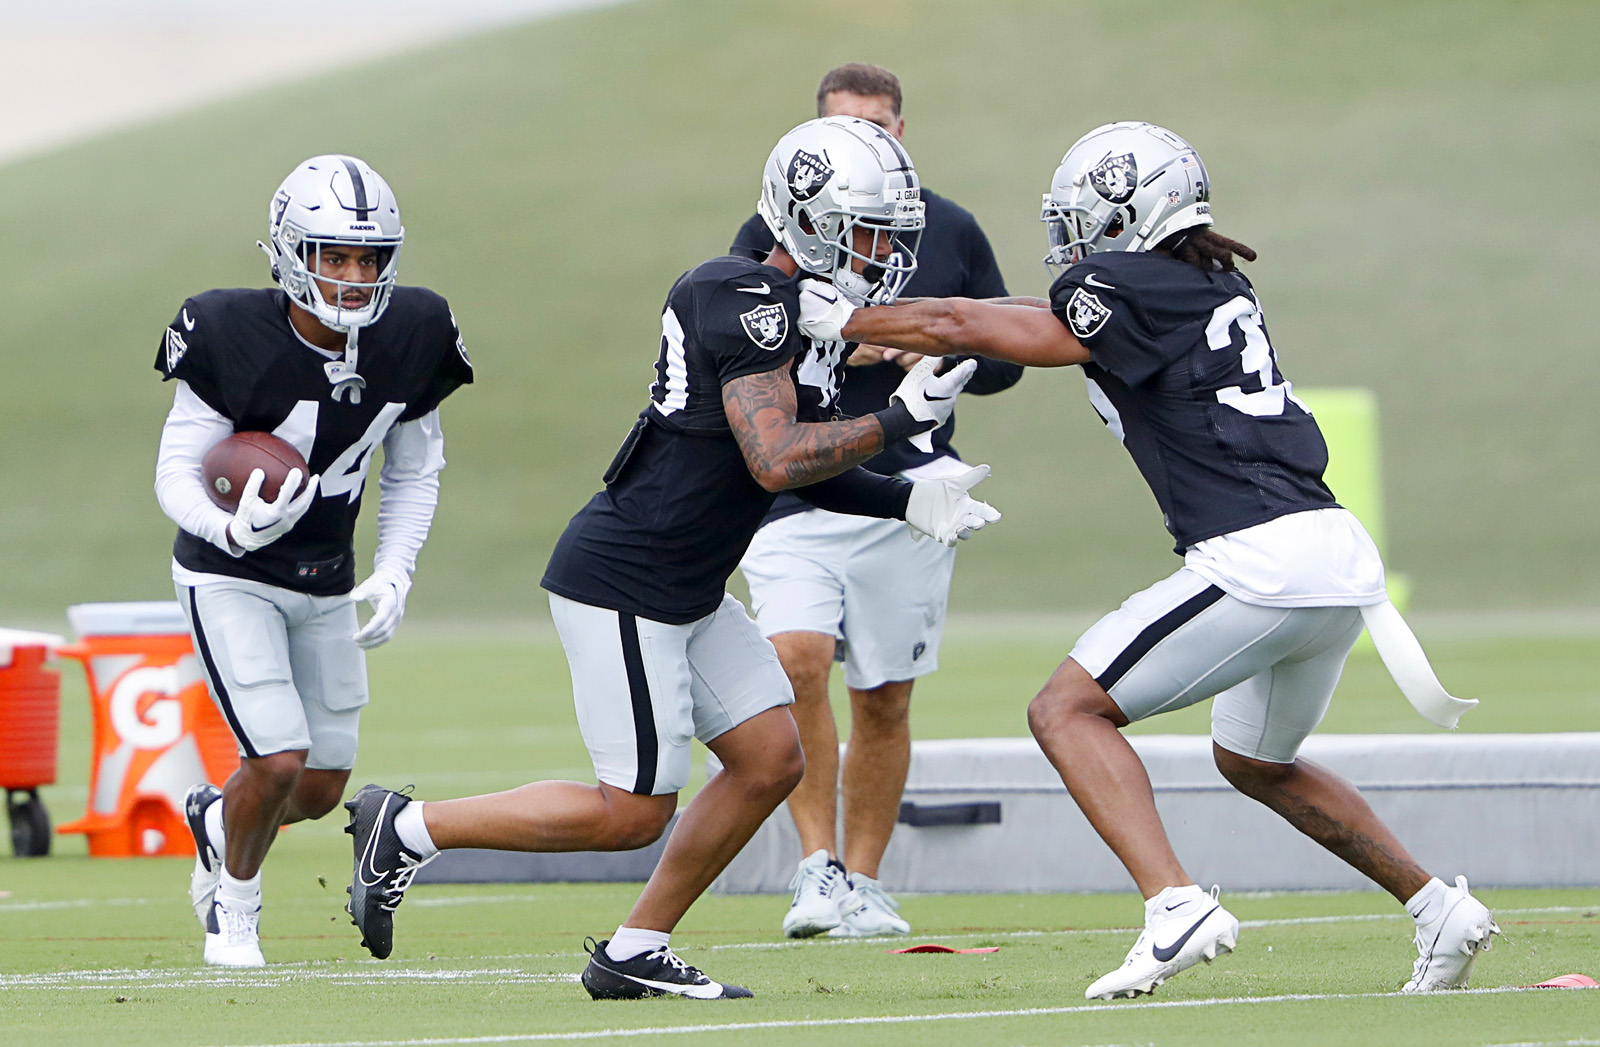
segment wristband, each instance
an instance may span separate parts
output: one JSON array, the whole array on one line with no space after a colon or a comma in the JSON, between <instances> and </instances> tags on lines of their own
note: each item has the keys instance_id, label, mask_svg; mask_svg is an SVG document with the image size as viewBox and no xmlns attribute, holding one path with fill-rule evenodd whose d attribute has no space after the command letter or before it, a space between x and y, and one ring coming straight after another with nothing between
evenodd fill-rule
<instances>
[{"instance_id":1,"label":"wristband","mask_svg":"<svg viewBox=\"0 0 1600 1047\"><path fill-rule=\"evenodd\" d=\"M932 420L918 420L912 415L903 402L897 400L891 403L889 407L873 414L883 428L885 446L924 432L932 431L938 424Z\"/></svg>"}]
</instances>

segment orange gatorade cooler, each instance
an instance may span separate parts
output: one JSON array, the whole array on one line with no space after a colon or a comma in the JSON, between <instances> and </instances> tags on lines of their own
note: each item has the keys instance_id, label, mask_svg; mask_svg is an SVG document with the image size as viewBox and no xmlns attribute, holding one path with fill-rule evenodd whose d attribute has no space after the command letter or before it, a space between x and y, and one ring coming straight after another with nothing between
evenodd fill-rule
<instances>
[{"instance_id":1,"label":"orange gatorade cooler","mask_svg":"<svg viewBox=\"0 0 1600 1047\"><path fill-rule=\"evenodd\" d=\"M51 840L49 815L36 790L56 781L60 701L60 676L44 665L65 642L59 635L0 628L0 786L5 789L13 852L19 857L48 855Z\"/></svg>"},{"instance_id":2,"label":"orange gatorade cooler","mask_svg":"<svg viewBox=\"0 0 1600 1047\"><path fill-rule=\"evenodd\" d=\"M194 855L193 843L184 819L183 797L190 786L205 781L222 784L238 765L236 742L208 693L181 608L176 602L81 604L68 608L68 620L80 639L59 652L85 664L93 716L93 747L89 808L84 817L57 830L87 834L91 856Z\"/></svg>"}]
</instances>

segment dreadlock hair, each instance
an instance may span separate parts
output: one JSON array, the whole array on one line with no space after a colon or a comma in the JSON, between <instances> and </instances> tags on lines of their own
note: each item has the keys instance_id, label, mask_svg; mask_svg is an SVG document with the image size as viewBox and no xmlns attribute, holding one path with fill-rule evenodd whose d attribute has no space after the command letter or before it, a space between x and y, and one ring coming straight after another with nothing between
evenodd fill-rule
<instances>
[{"instance_id":1,"label":"dreadlock hair","mask_svg":"<svg viewBox=\"0 0 1600 1047\"><path fill-rule=\"evenodd\" d=\"M1176 259L1190 264L1204 272L1223 271L1236 271L1235 255L1247 261L1256 261L1257 251L1242 243L1217 233L1206 227L1192 227L1174 234L1157 245L1158 249L1167 251Z\"/></svg>"}]
</instances>

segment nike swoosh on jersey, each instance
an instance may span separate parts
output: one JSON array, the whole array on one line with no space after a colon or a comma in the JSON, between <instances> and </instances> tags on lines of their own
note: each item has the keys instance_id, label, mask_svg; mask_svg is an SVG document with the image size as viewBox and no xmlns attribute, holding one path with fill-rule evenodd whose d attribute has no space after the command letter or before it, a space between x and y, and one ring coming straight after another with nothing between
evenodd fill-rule
<instances>
[{"instance_id":1,"label":"nike swoosh on jersey","mask_svg":"<svg viewBox=\"0 0 1600 1047\"><path fill-rule=\"evenodd\" d=\"M1152 942L1152 956L1159 962L1167 962L1173 959L1187 942L1210 915L1218 910L1221 906L1214 906L1197 920L1178 938L1169 946L1164 948Z\"/></svg>"},{"instance_id":2,"label":"nike swoosh on jersey","mask_svg":"<svg viewBox=\"0 0 1600 1047\"><path fill-rule=\"evenodd\" d=\"M754 287L738 287L734 289L741 292L765 295L771 293L771 288L765 281Z\"/></svg>"},{"instance_id":3,"label":"nike swoosh on jersey","mask_svg":"<svg viewBox=\"0 0 1600 1047\"><path fill-rule=\"evenodd\" d=\"M388 871L377 871L373 862L384 814L392 797L386 796L381 805L367 846L364 850L361 861L358 865L358 876L364 886L373 887L381 883ZM374 874L375 879L368 879L368 869Z\"/></svg>"},{"instance_id":4,"label":"nike swoosh on jersey","mask_svg":"<svg viewBox=\"0 0 1600 1047\"><path fill-rule=\"evenodd\" d=\"M1110 285L1098 280L1094 274L1091 273L1084 276L1084 282L1086 285L1109 290L1116 289L1114 285Z\"/></svg>"},{"instance_id":5,"label":"nike swoosh on jersey","mask_svg":"<svg viewBox=\"0 0 1600 1047\"><path fill-rule=\"evenodd\" d=\"M187 331L193 331L195 327L195 321L190 319L185 307L181 312L181 316L184 326Z\"/></svg>"}]
</instances>

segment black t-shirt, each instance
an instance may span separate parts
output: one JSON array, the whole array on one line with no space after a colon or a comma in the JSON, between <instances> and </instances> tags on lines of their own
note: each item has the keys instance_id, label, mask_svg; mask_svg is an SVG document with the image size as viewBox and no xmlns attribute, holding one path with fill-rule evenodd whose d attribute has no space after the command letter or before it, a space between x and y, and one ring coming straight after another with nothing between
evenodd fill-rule
<instances>
[{"instance_id":1,"label":"black t-shirt","mask_svg":"<svg viewBox=\"0 0 1600 1047\"><path fill-rule=\"evenodd\" d=\"M902 292L902 297L943 297L998 298L1008 294L991 247L972 213L923 187L921 197L926 206L926 226L917 251L918 267ZM881 363L849 368L840 396L840 412L844 418L862 417L884 409L906 373L897 363ZM951 442L955 428L954 416L933 433L934 452L924 453L905 440L895 442L863 465L866 469L889 476L943 456L957 456ZM1024 368L1014 364L973 356L979 364L964 392L985 395L1001 391L1019 382ZM729 253L764 261L776 243L760 216L754 215L740 228ZM786 491L776 501L768 521L812 507ZM967 357L952 358L951 366Z\"/></svg>"},{"instance_id":2,"label":"black t-shirt","mask_svg":"<svg viewBox=\"0 0 1600 1047\"><path fill-rule=\"evenodd\" d=\"M746 259L726 255L706 262L682 276L670 291L662 317L662 335L649 402L606 474L606 486L574 517L556 545L541 585L569 599L679 625L712 613L720 603L729 578L775 497L753 479L727 420L721 388L735 378L784 368L795 383L799 422L823 422L836 418L838 389L849 346L843 342L812 342L798 330L798 276Z\"/></svg>"},{"instance_id":3,"label":"black t-shirt","mask_svg":"<svg viewBox=\"0 0 1600 1047\"><path fill-rule=\"evenodd\" d=\"M1295 398L1278 365L1253 288L1241 272L1209 272L1156 253L1097 252L1062 273L1049 292L1054 313L1089 351L1092 360L1084 366L1092 406L1131 454L1157 500L1180 554L1197 542L1295 512L1335 506L1334 497L1322 479L1328 458L1327 446L1310 412Z\"/></svg>"},{"instance_id":4,"label":"black t-shirt","mask_svg":"<svg viewBox=\"0 0 1600 1047\"><path fill-rule=\"evenodd\" d=\"M349 394L335 402L324 365L329 361L300 340L289 323L289 298L280 289L230 289L209 291L188 299L163 335L155 365L166 379L182 379L204 403L231 421L236 431L273 431L298 446L311 437L308 467L322 478L317 499L291 531L265 547L235 559L204 540L180 529L173 550L178 564L193 571L243 578L314 595L340 595L354 587L353 535L369 463L392 425L425 416L460 385L472 382L472 368L451 311L443 298L421 287L395 287L381 320L360 330L358 370L366 382L357 404Z\"/></svg>"}]
</instances>

